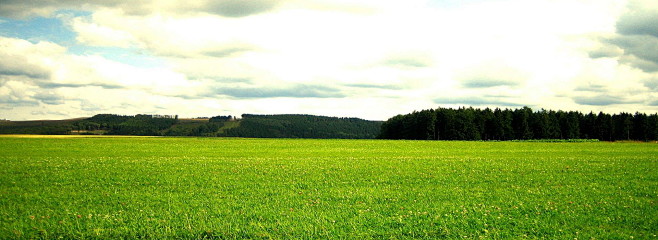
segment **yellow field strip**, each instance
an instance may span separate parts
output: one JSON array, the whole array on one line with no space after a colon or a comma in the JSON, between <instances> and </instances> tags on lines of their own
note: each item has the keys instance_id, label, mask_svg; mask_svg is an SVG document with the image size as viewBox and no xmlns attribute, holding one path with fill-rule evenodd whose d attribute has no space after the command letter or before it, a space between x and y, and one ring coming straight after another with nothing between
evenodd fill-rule
<instances>
[{"instance_id":1,"label":"yellow field strip","mask_svg":"<svg viewBox=\"0 0 658 240\"><path fill-rule=\"evenodd\" d=\"M0 138L146 138L159 137L157 136L138 136L116 135L46 135L26 134L0 134Z\"/></svg>"}]
</instances>

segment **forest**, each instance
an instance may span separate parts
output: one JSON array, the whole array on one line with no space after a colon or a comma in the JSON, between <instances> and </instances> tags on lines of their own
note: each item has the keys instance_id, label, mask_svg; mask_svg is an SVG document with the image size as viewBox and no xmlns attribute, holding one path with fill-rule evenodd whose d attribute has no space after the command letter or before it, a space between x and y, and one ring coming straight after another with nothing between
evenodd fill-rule
<instances>
[{"instance_id":1,"label":"forest","mask_svg":"<svg viewBox=\"0 0 658 240\"><path fill-rule=\"evenodd\" d=\"M275 138L324 138L347 139L370 139L375 138L378 134L381 126L381 122L371 121L355 118L342 118L292 114L286 115L261 115L243 114L239 127L227 129L224 136L229 137L252 137Z\"/></svg>"},{"instance_id":2,"label":"forest","mask_svg":"<svg viewBox=\"0 0 658 240\"><path fill-rule=\"evenodd\" d=\"M142 115L128 116L109 114L100 114L84 120L74 123L74 129L91 131L98 130L105 130L107 135L128 135L151 136L161 135L161 131L169 128L178 122L178 116L160 115Z\"/></svg>"},{"instance_id":3,"label":"forest","mask_svg":"<svg viewBox=\"0 0 658 240\"><path fill-rule=\"evenodd\" d=\"M382 124L381 132L378 138L385 139L445 140L521 140L544 139L594 139L602 141L634 140L641 141L654 141L658 139L658 114L649 115L638 112L634 114L629 113L609 114L601 112L597 114L592 112L585 114L574 111L562 111L544 110L534 111L528 107L516 109L487 109L467 108L463 107L458 109L445 108L429 109L392 117Z\"/></svg>"},{"instance_id":4,"label":"forest","mask_svg":"<svg viewBox=\"0 0 658 240\"><path fill-rule=\"evenodd\" d=\"M371 121L355 118L342 118L295 114L269 115L243 114L240 118L233 116L216 116L208 118L180 119L175 115L149 115L143 114L133 115L99 114L89 118L62 120L28 121L0 121L0 134L31 134L64 135L69 134L102 135L182 136L229 137L284 138L394 139L433 140L537 140L541 139L564 140L586 139L605 141L633 140L640 141L658 141L658 114L630 113L607 114L602 112L585 114L574 111L534 110L528 107L516 109L483 109L462 107L457 109L449 108L428 109L395 116L384 122L378 121Z\"/></svg>"},{"instance_id":5,"label":"forest","mask_svg":"<svg viewBox=\"0 0 658 240\"><path fill-rule=\"evenodd\" d=\"M374 139L379 133L382 121L371 121L355 118L344 118L294 114L280 115L265 115L243 114L241 118L230 116L216 116L209 118L181 119L177 116L167 115L147 115L143 114L133 115L99 114L89 118L49 121L6 121L0 122L0 134L35 134L58 135L76 134L87 135L127 135L150 136L192 136L215 137L243 137L266 138L330 138L353 139Z\"/></svg>"}]
</instances>

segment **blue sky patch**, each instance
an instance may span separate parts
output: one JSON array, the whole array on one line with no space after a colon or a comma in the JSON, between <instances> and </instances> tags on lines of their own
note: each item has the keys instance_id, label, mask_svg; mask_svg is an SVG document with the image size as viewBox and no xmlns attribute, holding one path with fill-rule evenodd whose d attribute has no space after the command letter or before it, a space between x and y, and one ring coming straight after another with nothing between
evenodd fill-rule
<instances>
[{"instance_id":1,"label":"blue sky patch","mask_svg":"<svg viewBox=\"0 0 658 240\"><path fill-rule=\"evenodd\" d=\"M77 55L94 55L101 56L109 60L119 62L133 66L149 68L160 67L166 66L166 62L163 60L153 56L149 55L141 50L133 48L107 47L76 45L68 49L69 53Z\"/></svg>"},{"instance_id":2,"label":"blue sky patch","mask_svg":"<svg viewBox=\"0 0 658 240\"><path fill-rule=\"evenodd\" d=\"M91 14L90 12L81 11L63 10L55 13L53 17L48 18L44 17L36 17L22 20L7 18L0 18L0 36L10 37L23 39L35 43L42 41L48 41L67 47L77 44L76 39L76 35L67 24L62 21L67 18L81 16L87 16Z\"/></svg>"},{"instance_id":3,"label":"blue sky patch","mask_svg":"<svg viewBox=\"0 0 658 240\"><path fill-rule=\"evenodd\" d=\"M83 11L63 10L55 13L53 18L37 17L21 20L6 18L0 18L0 36L23 39L35 43L42 41L52 42L67 48L69 54L82 55L96 55L101 56L107 59L138 67L160 67L165 65L164 61L144 53L140 53L138 49L130 49L115 47L107 47L89 46L81 44L76 40L77 35L72 30L70 26L64 22L67 19L82 16L88 16L92 13Z\"/></svg>"},{"instance_id":4,"label":"blue sky patch","mask_svg":"<svg viewBox=\"0 0 658 240\"><path fill-rule=\"evenodd\" d=\"M38 17L25 20L19 20L4 18L0 18L0 35L2 36L23 39L35 43L42 41L47 41L56 43L63 46L69 46L76 43L75 38L75 33L69 28L64 25L61 19L55 18Z\"/></svg>"}]
</instances>

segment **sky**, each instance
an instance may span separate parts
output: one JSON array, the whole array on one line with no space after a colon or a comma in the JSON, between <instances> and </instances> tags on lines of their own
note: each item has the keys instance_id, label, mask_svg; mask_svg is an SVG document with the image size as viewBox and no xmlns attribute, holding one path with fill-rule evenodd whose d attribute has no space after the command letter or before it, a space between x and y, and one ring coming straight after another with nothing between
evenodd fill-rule
<instances>
[{"instance_id":1,"label":"sky","mask_svg":"<svg viewBox=\"0 0 658 240\"><path fill-rule=\"evenodd\" d=\"M516 108L527 106L537 110L542 109L589 112L658 112L658 0L276 0L151 0L133 1L111 0L0 0L0 119L18 120L63 119L92 116L101 113L178 115L182 117L209 117L218 115L265 114L304 114L384 120L398 114L439 107Z\"/></svg>"}]
</instances>

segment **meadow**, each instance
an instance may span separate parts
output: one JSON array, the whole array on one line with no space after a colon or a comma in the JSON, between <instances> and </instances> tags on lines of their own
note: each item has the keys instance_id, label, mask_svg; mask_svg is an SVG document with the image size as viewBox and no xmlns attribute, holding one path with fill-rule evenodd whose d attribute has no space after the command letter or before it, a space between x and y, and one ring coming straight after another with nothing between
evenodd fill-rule
<instances>
[{"instance_id":1,"label":"meadow","mask_svg":"<svg viewBox=\"0 0 658 240\"><path fill-rule=\"evenodd\" d=\"M188 138L153 137L149 138L100 137L54 138L0 137L0 239L271 239L404 239L408 238L533 239L658 239L658 143L569 142L481 142L435 141Z\"/></svg>"}]
</instances>

